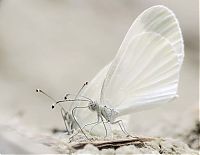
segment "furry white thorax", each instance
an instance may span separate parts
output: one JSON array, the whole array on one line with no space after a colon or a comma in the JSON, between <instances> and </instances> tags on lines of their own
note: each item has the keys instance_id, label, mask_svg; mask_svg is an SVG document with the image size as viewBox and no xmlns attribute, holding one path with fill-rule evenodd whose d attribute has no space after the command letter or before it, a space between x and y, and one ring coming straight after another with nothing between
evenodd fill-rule
<instances>
[{"instance_id":1,"label":"furry white thorax","mask_svg":"<svg viewBox=\"0 0 200 155\"><path fill-rule=\"evenodd\" d=\"M118 116L119 114L119 112L112 108L108 108L110 107L100 105L96 102L90 102L89 105L88 104L90 110L93 111L97 112L98 117L102 117L106 119L105 120L111 123L113 123Z\"/></svg>"}]
</instances>

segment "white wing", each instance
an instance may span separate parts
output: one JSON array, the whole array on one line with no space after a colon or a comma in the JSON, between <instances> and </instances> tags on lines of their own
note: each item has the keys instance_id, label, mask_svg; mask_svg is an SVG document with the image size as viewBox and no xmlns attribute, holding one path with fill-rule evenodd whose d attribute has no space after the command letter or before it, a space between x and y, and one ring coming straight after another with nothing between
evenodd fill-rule
<instances>
[{"instance_id":1,"label":"white wing","mask_svg":"<svg viewBox=\"0 0 200 155\"><path fill-rule=\"evenodd\" d=\"M178 61L179 69L180 69L184 56L184 50L182 34L180 29L179 24L173 12L167 8L163 6L154 6L144 11L134 22L127 33L124 40L123 41L116 56L116 59L121 59L124 54L125 51L130 42L133 37L138 35L139 34L147 32L152 32L157 33L159 34L169 42L170 46L172 46L174 53L178 57ZM106 90L111 80L111 77L118 76L120 76L116 68L118 68L115 66L119 66L118 61L115 61L115 64L112 64L112 66L109 70L106 80L102 89L101 99L104 104L111 104L109 105L115 107L119 104L117 102L113 102L109 101L111 103L106 102L106 100L110 100L105 96L110 96L106 93L109 92ZM117 85L118 84L114 82L124 83L121 81L111 81ZM112 89L116 91L109 93L115 93L119 90L115 89ZM143 46L144 45L140 44L141 47L138 46L138 48L142 48ZM132 54L134 55L136 51L133 51ZM131 60L135 62L136 59ZM127 79L123 79L124 82ZM140 64L135 63L139 66ZM128 62L127 65L129 65Z\"/></svg>"},{"instance_id":2,"label":"white wing","mask_svg":"<svg viewBox=\"0 0 200 155\"><path fill-rule=\"evenodd\" d=\"M154 6L146 10L140 15L137 18L133 23L126 35L118 52L117 55L119 57L123 54L129 43L131 39L132 38L137 35L146 32L153 32L158 33L170 42L170 43L173 47L175 52L176 52L179 59L179 65L181 66L183 59L184 55L183 48L184 50L183 43L182 34L179 25L178 21L175 16L173 12L164 6ZM101 70L89 84L82 94L94 100L99 101L100 99L101 91L103 83L110 65L111 64L109 64ZM110 74L112 74L111 72L110 70ZM104 93L103 89L102 92Z\"/></svg>"},{"instance_id":3,"label":"white wing","mask_svg":"<svg viewBox=\"0 0 200 155\"><path fill-rule=\"evenodd\" d=\"M158 33L162 36L169 41L174 48L174 50L177 54L179 59L180 65L182 64L184 56L184 47L181 29L180 28L178 20L176 18L175 14L170 10L164 6L157 5L159 6L154 6L146 10L136 18L136 19L131 26L126 35L118 52L118 55L123 53L129 42L131 38L141 33L148 32L153 32Z\"/></svg>"},{"instance_id":4,"label":"white wing","mask_svg":"<svg viewBox=\"0 0 200 155\"><path fill-rule=\"evenodd\" d=\"M178 83L180 66L177 55L173 47L168 40L163 37L159 34L151 32L146 32L132 38L123 53L123 54L116 56L111 65L107 74L103 88L103 93L102 98L105 105L109 105L114 108L117 108L121 115L126 114L145 107L144 105L149 106L153 104L163 103L166 101L168 101L176 96Z\"/></svg>"},{"instance_id":5,"label":"white wing","mask_svg":"<svg viewBox=\"0 0 200 155\"><path fill-rule=\"evenodd\" d=\"M184 55L182 34L177 20L172 11L163 6L154 6L143 12L135 21L130 28L124 39L116 56L110 67L110 65L101 70L98 74L92 81L82 94L93 99L99 101L101 99L104 104L108 104L112 107L117 107L120 111L122 115L130 112L133 110L138 110L145 107L144 105L151 105L157 103L161 103L169 100L176 95L178 82L178 76L181 64L182 64ZM79 116L88 120L94 120L94 115L89 112L86 114L84 110ZM145 32L153 32L149 33L142 34ZM104 87L103 84L104 78L105 80ZM144 49L146 45L146 49Z\"/></svg>"}]
</instances>

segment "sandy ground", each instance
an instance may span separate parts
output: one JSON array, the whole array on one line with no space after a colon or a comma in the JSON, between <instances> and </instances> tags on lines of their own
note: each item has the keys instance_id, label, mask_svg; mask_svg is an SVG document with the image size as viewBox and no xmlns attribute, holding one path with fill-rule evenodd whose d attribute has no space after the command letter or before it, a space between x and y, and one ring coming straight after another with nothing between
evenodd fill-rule
<instances>
[{"instance_id":1,"label":"sandy ground","mask_svg":"<svg viewBox=\"0 0 200 155\"><path fill-rule=\"evenodd\" d=\"M63 130L64 126L58 109L51 110L51 101L35 93L35 88L41 88L57 99L62 98L66 92L70 92L75 93L85 81L89 81L100 69L112 59L120 45L123 38L129 27L137 15L147 8L157 4L163 4L167 6L175 12L180 22L184 37L185 43L185 58L180 77L179 94L179 98L171 103L164 106L130 115L128 130L134 133L149 136L159 136L177 138L184 140L179 135L189 132L195 125L195 121L199 119L198 92L199 69L198 42L198 0L183 2L179 0L175 2L161 1L157 0L153 2L151 1L139 0L131 1L127 0L123 1L98 1L86 0L88 2L64 0L59 1L45 0L0 0L0 7L0 98L1 112L0 122L8 122L20 114L20 122L31 129L41 131L45 131L55 127ZM3 139L1 138L2 142L5 144Z\"/></svg>"},{"instance_id":2,"label":"sandy ground","mask_svg":"<svg viewBox=\"0 0 200 155\"><path fill-rule=\"evenodd\" d=\"M114 155L123 154L143 154L147 153L156 154L192 154L197 155L198 151L190 148L182 141L169 138L151 137L140 136L138 137L128 137L124 136L121 132L116 130L113 132L113 136L103 137L93 136L84 130L85 134L91 139L87 140L85 136L81 133L80 133L72 138L71 142L69 142L69 135L62 133L58 133L54 134L47 132L45 133L33 131L32 129L28 128L21 124L18 118L15 118L8 123L0 124L0 142L1 146L0 148L0 152L4 154L42 154L52 154L63 153L67 154L71 153L78 154L110 154Z\"/></svg>"}]
</instances>

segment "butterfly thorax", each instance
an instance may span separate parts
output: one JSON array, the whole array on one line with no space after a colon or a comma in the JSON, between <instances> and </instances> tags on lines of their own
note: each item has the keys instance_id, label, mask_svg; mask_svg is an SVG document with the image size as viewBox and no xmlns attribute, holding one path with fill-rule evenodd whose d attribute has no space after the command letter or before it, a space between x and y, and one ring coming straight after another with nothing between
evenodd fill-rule
<instances>
[{"instance_id":1,"label":"butterfly thorax","mask_svg":"<svg viewBox=\"0 0 200 155\"><path fill-rule=\"evenodd\" d=\"M105 118L108 122L113 123L118 116L119 113L114 109L112 108L106 107L108 106L100 106L101 115Z\"/></svg>"},{"instance_id":2,"label":"butterfly thorax","mask_svg":"<svg viewBox=\"0 0 200 155\"><path fill-rule=\"evenodd\" d=\"M106 121L111 122L111 123L115 121L115 120L118 116L119 113L114 109L110 108L109 107L100 105L96 102L90 102L88 106L91 111L93 111L97 112L98 117L102 117L105 118Z\"/></svg>"}]
</instances>

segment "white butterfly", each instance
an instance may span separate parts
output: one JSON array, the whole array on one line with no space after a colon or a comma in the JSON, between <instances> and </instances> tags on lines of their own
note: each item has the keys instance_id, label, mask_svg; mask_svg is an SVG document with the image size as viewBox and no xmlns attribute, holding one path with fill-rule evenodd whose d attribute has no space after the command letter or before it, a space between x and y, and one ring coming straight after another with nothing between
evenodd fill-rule
<instances>
[{"instance_id":1,"label":"white butterfly","mask_svg":"<svg viewBox=\"0 0 200 155\"><path fill-rule=\"evenodd\" d=\"M142 13L131 26L122 43L117 54L112 61L101 70L85 89L81 89L73 101L81 100L90 102L89 104L82 102L75 104L71 104L71 105L67 112L67 116L71 116L70 118L62 116L67 123L66 131L72 131L78 127L80 128L89 122L94 122L91 124L95 124L96 116L97 115L98 122L103 122L105 128L104 120L112 124L120 123L119 124L122 130L126 133L125 129L118 118L127 114L153 106L165 103L171 100L177 96L177 91L179 79L179 74L184 56L184 48L182 34L177 20L173 12L164 6L153 6ZM89 108L92 112L88 111L85 109L77 110L79 106ZM95 132L95 134L102 134L102 128L98 128ZM78 118L78 124L74 116L74 115ZM67 99L60 101L64 103ZM59 100L56 104L60 102Z\"/></svg>"},{"instance_id":2,"label":"white butterfly","mask_svg":"<svg viewBox=\"0 0 200 155\"><path fill-rule=\"evenodd\" d=\"M81 96L85 96L89 98L102 108L105 106L114 111L113 118L109 117L115 121L120 116L132 113L136 111L144 109L154 105L159 105L168 102L177 96L177 91L179 79L179 74L184 56L184 45L181 30L178 21L173 12L164 6L154 6L146 10L134 21L120 47L117 54L111 62L107 65L98 73L81 94ZM96 114L82 109L76 112L76 116L82 125L96 120ZM83 103L79 103L79 105L84 105Z\"/></svg>"}]
</instances>

